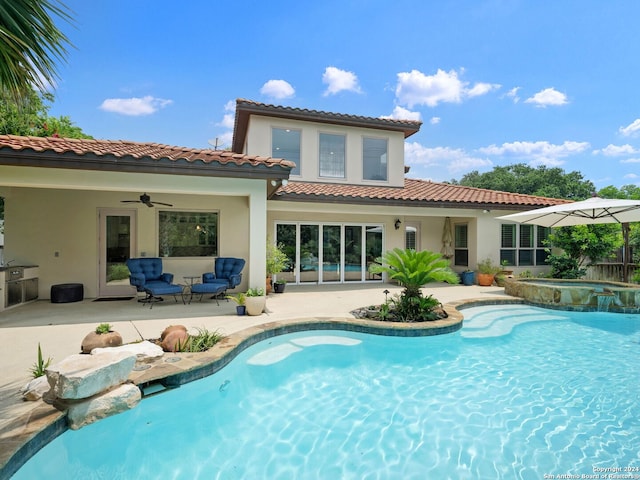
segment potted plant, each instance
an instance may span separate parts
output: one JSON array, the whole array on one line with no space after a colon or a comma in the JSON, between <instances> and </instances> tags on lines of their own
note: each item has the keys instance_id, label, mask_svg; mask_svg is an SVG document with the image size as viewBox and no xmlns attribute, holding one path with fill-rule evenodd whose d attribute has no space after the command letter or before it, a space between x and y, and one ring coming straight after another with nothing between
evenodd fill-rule
<instances>
[{"instance_id":1,"label":"potted plant","mask_svg":"<svg viewBox=\"0 0 640 480\"><path fill-rule=\"evenodd\" d=\"M284 293L285 288L286 284L286 280L276 280L273 284L274 293Z\"/></svg>"},{"instance_id":2,"label":"potted plant","mask_svg":"<svg viewBox=\"0 0 640 480\"><path fill-rule=\"evenodd\" d=\"M483 286L491 286L494 281L495 274L499 272L501 268L494 264L490 258L486 258L486 259L478 263L478 273L477 277L478 281L478 285Z\"/></svg>"},{"instance_id":3,"label":"potted plant","mask_svg":"<svg viewBox=\"0 0 640 480\"><path fill-rule=\"evenodd\" d=\"M267 240L266 261L266 293L269 294L272 290L272 276L283 271L288 263L288 256L283 252L284 244L277 244Z\"/></svg>"},{"instance_id":4,"label":"potted plant","mask_svg":"<svg viewBox=\"0 0 640 480\"><path fill-rule=\"evenodd\" d=\"M252 316L260 315L264 310L266 303L265 288L249 288L246 293L245 303L246 309L246 314Z\"/></svg>"},{"instance_id":5,"label":"potted plant","mask_svg":"<svg viewBox=\"0 0 640 480\"><path fill-rule=\"evenodd\" d=\"M246 294L242 292L232 295L227 295L225 298L230 299L236 303L236 312L238 316L242 316L246 314L246 304L245 306L246 298Z\"/></svg>"},{"instance_id":6,"label":"potted plant","mask_svg":"<svg viewBox=\"0 0 640 480\"><path fill-rule=\"evenodd\" d=\"M93 331L86 335L81 344L81 352L87 354L91 353L94 348L116 347L122 345L123 341L121 335L117 332L111 330L111 325L108 323L102 323Z\"/></svg>"},{"instance_id":7,"label":"potted plant","mask_svg":"<svg viewBox=\"0 0 640 480\"><path fill-rule=\"evenodd\" d=\"M468 286L472 285L474 284L475 276L475 272L469 269L464 270L460 275L463 285Z\"/></svg>"},{"instance_id":8,"label":"potted plant","mask_svg":"<svg viewBox=\"0 0 640 480\"><path fill-rule=\"evenodd\" d=\"M495 281L497 285L503 287L507 278L512 278L513 274L513 270L507 269L509 261L505 259L501 261L502 269L495 274Z\"/></svg>"}]
</instances>

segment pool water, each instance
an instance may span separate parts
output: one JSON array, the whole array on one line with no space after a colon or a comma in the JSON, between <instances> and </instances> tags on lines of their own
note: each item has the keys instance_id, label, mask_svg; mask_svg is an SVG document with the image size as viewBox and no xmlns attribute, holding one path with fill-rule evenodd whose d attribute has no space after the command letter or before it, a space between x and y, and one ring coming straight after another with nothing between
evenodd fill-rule
<instances>
[{"instance_id":1,"label":"pool water","mask_svg":"<svg viewBox=\"0 0 640 480\"><path fill-rule=\"evenodd\" d=\"M246 350L223 370L207 378L143 400L137 408L76 431L67 431L40 451L15 475L16 480L44 476L49 478L320 479L542 479L545 475L592 474L595 468L640 466L640 384L637 377L640 360L640 318L636 315L550 311L521 305L475 307L464 311L465 325L460 332L435 337L401 338L332 331L298 333L269 339Z\"/></svg>"}]
</instances>

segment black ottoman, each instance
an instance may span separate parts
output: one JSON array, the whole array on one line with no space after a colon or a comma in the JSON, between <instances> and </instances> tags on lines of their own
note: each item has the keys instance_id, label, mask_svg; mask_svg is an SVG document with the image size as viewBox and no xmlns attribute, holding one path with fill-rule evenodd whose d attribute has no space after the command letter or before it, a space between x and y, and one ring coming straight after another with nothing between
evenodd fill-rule
<instances>
[{"instance_id":1,"label":"black ottoman","mask_svg":"<svg viewBox=\"0 0 640 480\"><path fill-rule=\"evenodd\" d=\"M64 284L52 285L50 293L51 303L68 303L82 301L84 293L83 290L83 284L79 283L68 283Z\"/></svg>"}]
</instances>

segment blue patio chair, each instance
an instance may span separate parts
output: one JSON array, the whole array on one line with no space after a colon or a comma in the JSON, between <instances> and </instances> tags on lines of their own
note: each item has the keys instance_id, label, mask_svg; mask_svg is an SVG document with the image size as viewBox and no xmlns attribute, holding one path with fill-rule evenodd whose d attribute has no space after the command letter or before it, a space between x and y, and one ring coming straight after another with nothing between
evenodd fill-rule
<instances>
[{"instance_id":1,"label":"blue patio chair","mask_svg":"<svg viewBox=\"0 0 640 480\"><path fill-rule=\"evenodd\" d=\"M183 290L182 285L172 284L174 275L163 271L162 259L155 257L145 257L141 258L131 258L126 261L127 266L130 272L130 284L136 287L137 292L143 292L147 295L138 301L145 303L149 303L152 309L153 304L163 300L161 295L173 295L177 303L177 294L182 296ZM184 304L184 297L182 299Z\"/></svg>"},{"instance_id":2,"label":"blue patio chair","mask_svg":"<svg viewBox=\"0 0 640 480\"><path fill-rule=\"evenodd\" d=\"M245 260L240 258L226 257L219 257L215 259L214 272L204 273L202 277L202 285L211 285L212 290L214 284L225 286L225 291L236 287L242 282L242 274L241 272L245 265Z\"/></svg>"}]
</instances>

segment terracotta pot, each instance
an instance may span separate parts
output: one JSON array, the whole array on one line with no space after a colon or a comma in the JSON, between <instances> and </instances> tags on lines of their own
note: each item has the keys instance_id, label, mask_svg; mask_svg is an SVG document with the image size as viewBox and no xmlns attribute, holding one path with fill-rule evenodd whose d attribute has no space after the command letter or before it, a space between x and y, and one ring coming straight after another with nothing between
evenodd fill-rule
<instances>
[{"instance_id":1,"label":"terracotta pot","mask_svg":"<svg viewBox=\"0 0 640 480\"><path fill-rule=\"evenodd\" d=\"M272 293L272 276L268 275L266 278L266 285L265 292L267 295L271 293Z\"/></svg>"},{"instance_id":2,"label":"terracotta pot","mask_svg":"<svg viewBox=\"0 0 640 480\"><path fill-rule=\"evenodd\" d=\"M246 297L245 303L246 309L246 314L252 316L256 316L262 314L264 310L266 303L266 296L259 296L257 297Z\"/></svg>"},{"instance_id":3,"label":"terracotta pot","mask_svg":"<svg viewBox=\"0 0 640 480\"><path fill-rule=\"evenodd\" d=\"M493 283L494 279L494 275L492 274L481 273L477 273L477 277L478 285L483 286L491 286Z\"/></svg>"}]
</instances>

